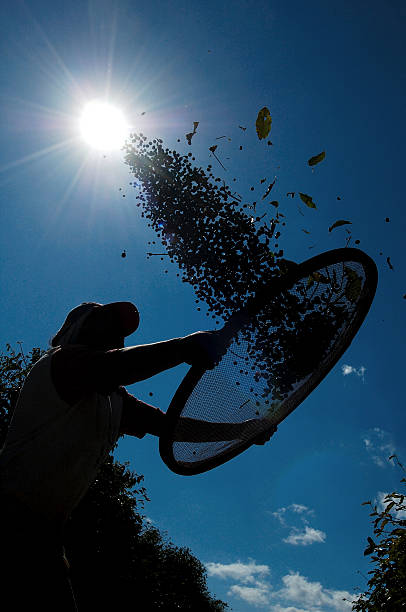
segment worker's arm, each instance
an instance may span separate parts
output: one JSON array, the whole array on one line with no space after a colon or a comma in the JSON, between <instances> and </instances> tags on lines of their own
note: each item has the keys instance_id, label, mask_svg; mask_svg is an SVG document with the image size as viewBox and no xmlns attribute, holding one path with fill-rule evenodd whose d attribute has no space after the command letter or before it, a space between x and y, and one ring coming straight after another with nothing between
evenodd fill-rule
<instances>
[{"instance_id":1,"label":"worker's arm","mask_svg":"<svg viewBox=\"0 0 406 612\"><path fill-rule=\"evenodd\" d=\"M105 350L97 350L84 345L69 346L58 349L52 359L52 378L59 395L69 403L73 404L90 391L96 391L102 393L109 393L124 385L128 385L145 379L182 363L197 365L206 368L212 367L224 349L224 343L217 332L197 332L188 336L160 342L121 349Z\"/></svg>"},{"instance_id":2,"label":"worker's arm","mask_svg":"<svg viewBox=\"0 0 406 612\"><path fill-rule=\"evenodd\" d=\"M203 368L211 368L225 350L224 342L218 332L206 331L196 333L180 338L148 344L113 350L105 352L104 367L107 375L111 377L115 376L117 385L129 385L151 377L163 371L184 363L191 365L196 365Z\"/></svg>"},{"instance_id":3,"label":"worker's arm","mask_svg":"<svg viewBox=\"0 0 406 612\"><path fill-rule=\"evenodd\" d=\"M212 423L187 417L179 418L174 434L174 441L195 442L199 443L239 439L243 439L257 432L261 432L255 440L254 444L264 444L276 430L276 426L264 433L263 428L264 422L260 419L252 419L239 423ZM168 420L165 413L153 406L137 399L126 391L122 389L123 401L123 407L120 433L138 437L142 437L147 433L160 437L166 433Z\"/></svg>"}]
</instances>

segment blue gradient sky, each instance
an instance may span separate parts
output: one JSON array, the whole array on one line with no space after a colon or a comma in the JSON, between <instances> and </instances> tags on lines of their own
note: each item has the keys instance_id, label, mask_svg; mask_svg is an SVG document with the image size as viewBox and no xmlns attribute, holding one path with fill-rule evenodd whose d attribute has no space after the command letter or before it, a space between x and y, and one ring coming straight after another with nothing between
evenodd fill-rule
<instances>
[{"instance_id":1,"label":"blue gradient sky","mask_svg":"<svg viewBox=\"0 0 406 612\"><path fill-rule=\"evenodd\" d=\"M235 612L253 610L279 612L327 612L351 609L342 599L364 585L368 566L362 554L369 527L368 512L361 502L397 488L401 475L386 459L394 452L405 460L404 362L405 308L403 175L404 171L405 11L403 2L281 2L111 2L17 2L1 7L0 127L1 342L45 347L69 309L83 301L133 300L141 311L141 326L128 343L152 342L211 327L204 312L196 312L192 288L179 282L176 267L146 256L153 235L140 215L120 151L104 154L90 150L77 133L77 118L87 100L106 96L124 110L134 129L165 140L169 147L189 152L184 136L195 120L200 122L191 148L199 164L216 163L207 150L214 143L227 171L217 168L227 182L237 176L238 190L246 196L260 178L278 176L274 192L289 220L281 242L287 257L300 261L325 250L345 245L345 228L327 232L336 219L350 219L353 238L378 263L379 279L377 295L367 319L347 353L314 393L284 422L271 444L251 450L212 472L191 478L173 475L160 460L156 438L123 439L116 456L144 476L150 500L145 513L177 544L187 546L208 566L210 590L227 601ZM182 367L130 388L134 394L165 409L186 368ZM271 148L256 138L255 114L266 104L272 114ZM298 201L286 198L287 190L312 194L318 210L297 210ZM311 172L306 159L325 149L327 159ZM390 256L394 271L385 261Z\"/></svg>"}]
</instances>

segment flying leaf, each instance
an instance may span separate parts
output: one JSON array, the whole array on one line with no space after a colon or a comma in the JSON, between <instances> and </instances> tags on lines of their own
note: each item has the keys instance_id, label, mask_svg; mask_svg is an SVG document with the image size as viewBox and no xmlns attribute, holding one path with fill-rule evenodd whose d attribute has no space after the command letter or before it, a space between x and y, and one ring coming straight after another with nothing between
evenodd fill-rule
<instances>
[{"instance_id":1,"label":"flying leaf","mask_svg":"<svg viewBox=\"0 0 406 612\"><path fill-rule=\"evenodd\" d=\"M279 202L275 200L273 201L271 201L270 204L274 206L276 209L279 205Z\"/></svg>"},{"instance_id":2,"label":"flying leaf","mask_svg":"<svg viewBox=\"0 0 406 612\"><path fill-rule=\"evenodd\" d=\"M124 249L122 253L121 252L121 257L124 258L126 257L126 252Z\"/></svg>"},{"instance_id":3,"label":"flying leaf","mask_svg":"<svg viewBox=\"0 0 406 612\"><path fill-rule=\"evenodd\" d=\"M299 195L301 199L309 208L313 208L316 209L316 206L312 199L312 197L306 194L300 193L299 191Z\"/></svg>"},{"instance_id":4,"label":"flying leaf","mask_svg":"<svg viewBox=\"0 0 406 612\"><path fill-rule=\"evenodd\" d=\"M390 219L388 217L386 217L385 222L388 222L386 223L390 222Z\"/></svg>"},{"instance_id":5,"label":"flying leaf","mask_svg":"<svg viewBox=\"0 0 406 612\"><path fill-rule=\"evenodd\" d=\"M225 171L226 169L225 167L219 158L217 156L215 152L217 148L217 145L212 145L214 146L209 147L209 149L215 158L222 167Z\"/></svg>"},{"instance_id":6,"label":"flying leaf","mask_svg":"<svg viewBox=\"0 0 406 612\"><path fill-rule=\"evenodd\" d=\"M256 121L256 131L259 139L265 139L268 135L271 129L272 120L269 109L267 107L263 107L258 113Z\"/></svg>"},{"instance_id":7,"label":"flying leaf","mask_svg":"<svg viewBox=\"0 0 406 612\"><path fill-rule=\"evenodd\" d=\"M290 195L292 199L294 198L295 194L295 192L287 192L286 196L289 197Z\"/></svg>"},{"instance_id":8,"label":"flying leaf","mask_svg":"<svg viewBox=\"0 0 406 612\"><path fill-rule=\"evenodd\" d=\"M387 260L388 265L391 270L394 270L394 268L390 260L390 257L387 257L386 262Z\"/></svg>"},{"instance_id":9,"label":"flying leaf","mask_svg":"<svg viewBox=\"0 0 406 612\"><path fill-rule=\"evenodd\" d=\"M237 126L243 131L244 131L248 128L242 126Z\"/></svg>"},{"instance_id":10,"label":"flying leaf","mask_svg":"<svg viewBox=\"0 0 406 612\"><path fill-rule=\"evenodd\" d=\"M272 189L275 184L276 180L276 177L269 185L266 192L265 193L262 197L262 200L266 198L268 196Z\"/></svg>"},{"instance_id":11,"label":"flying leaf","mask_svg":"<svg viewBox=\"0 0 406 612\"><path fill-rule=\"evenodd\" d=\"M332 230L338 227L348 224L352 224L352 222L344 220L338 220L331 226L329 227L328 231L331 232L332 232Z\"/></svg>"},{"instance_id":12,"label":"flying leaf","mask_svg":"<svg viewBox=\"0 0 406 612\"><path fill-rule=\"evenodd\" d=\"M193 132L191 132L185 135L186 138L189 145L191 145L191 142L192 138L196 132L199 122L195 122L197 121L193 122Z\"/></svg>"},{"instance_id":13,"label":"flying leaf","mask_svg":"<svg viewBox=\"0 0 406 612\"><path fill-rule=\"evenodd\" d=\"M310 231L303 229L301 230L306 234L310 234Z\"/></svg>"},{"instance_id":14,"label":"flying leaf","mask_svg":"<svg viewBox=\"0 0 406 612\"><path fill-rule=\"evenodd\" d=\"M312 157L308 160L308 164L309 166L313 166L319 163L324 160L325 156L325 152L323 151L317 155Z\"/></svg>"}]
</instances>

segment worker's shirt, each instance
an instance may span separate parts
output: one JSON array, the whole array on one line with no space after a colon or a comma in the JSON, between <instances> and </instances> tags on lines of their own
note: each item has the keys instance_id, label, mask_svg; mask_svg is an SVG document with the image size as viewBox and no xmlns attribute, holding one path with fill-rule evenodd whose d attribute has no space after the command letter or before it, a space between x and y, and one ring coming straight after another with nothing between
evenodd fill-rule
<instances>
[{"instance_id":1,"label":"worker's shirt","mask_svg":"<svg viewBox=\"0 0 406 612\"><path fill-rule=\"evenodd\" d=\"M138 401L123 388L118 386L119 374L111 366L113 353L120 351L96 351L83 346L71 346L66 348L57 347L48 351L32 368L22 388L11 421L4 448L0 454L0 488L4 494L14 497L36 512L58 523L65 522L95 478L98 470L115 444L120 433L123 416L130 405L132 410L138 410L135 431L133 425L131 433L141 438L148 432L158 434L163 414L158 409Z\"/></svg>"}]
</instances>

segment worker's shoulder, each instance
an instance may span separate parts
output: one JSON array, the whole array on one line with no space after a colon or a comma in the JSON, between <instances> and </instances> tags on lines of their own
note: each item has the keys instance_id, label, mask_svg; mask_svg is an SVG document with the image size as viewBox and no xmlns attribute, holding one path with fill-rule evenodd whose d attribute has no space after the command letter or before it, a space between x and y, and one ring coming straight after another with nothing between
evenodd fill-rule
<instances>
[{"instance_id":1,"label":"worker's shoulder","mask_svg":"<svg viewBox=\"0 0 406 612\"><path fill-rule=\"evenodd\" d=\"M101 357L107 352L102 350L98 350L82 344L62 346L55 347L54 351L50 352L53 360L56 361L65 360L93 358Z\"/></svg>"},{"instance_id":2,"label":"worker's shoulder","mask_svg":"<svg viewBox=\"0 0 406 612\"><path fill-rule=\"evenodd\" d=\"M85 345L70 345L58 347L51 353L52 363L52 369L54 373L61 370L64 371L73 371L87 370L91 367L93 367L97 364L101 364L105 359L105 351L93 349Z\"/></svg>"}]
</instances>

